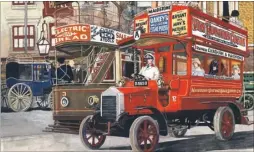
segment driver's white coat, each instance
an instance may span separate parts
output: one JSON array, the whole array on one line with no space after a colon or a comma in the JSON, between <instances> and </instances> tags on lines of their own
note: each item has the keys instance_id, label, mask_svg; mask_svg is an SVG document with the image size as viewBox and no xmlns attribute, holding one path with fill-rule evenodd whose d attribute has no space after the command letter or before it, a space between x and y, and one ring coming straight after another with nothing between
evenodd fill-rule
<instances>
[{"instance_id":1,"label":"driver's white coat","mask_svg":"<svg viewBox=\"0 0 254 152\"><path fill-rule=\"evenodd\" d=\"M139 73L140 74L146 77L146 79L157 80L159 79L159 71L157 67L155 66L146 66L142 67L142 68Z\"/></svg>"}]
</instances>

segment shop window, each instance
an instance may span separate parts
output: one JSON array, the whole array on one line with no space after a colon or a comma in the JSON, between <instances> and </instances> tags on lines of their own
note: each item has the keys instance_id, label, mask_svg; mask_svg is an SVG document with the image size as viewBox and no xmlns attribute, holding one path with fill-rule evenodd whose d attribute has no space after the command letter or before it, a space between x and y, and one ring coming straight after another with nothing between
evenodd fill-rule
<instances>
[{"instance_id":1,"label":"shop window","mask_svg":"<svg viewBox=\"0 0 254 152\"><path fill-rule=\"evenodd\" d=\"M173 75L186 75L187 73L187 60L186 53L184 52L176 52L178 53L173 53Z\"/></svg>"},{"instance_id":2,"label":"shop window","mask_svg":"<svg viewBox=\"0 0 254 152\"><path fill-rule=\"evenodd\" d=\"M203 54L194 53L192 57L192 76L204 76L205 72L204 67L205 67L204 56Z\"/></svg>"},{"instance_id":3,"label":"shop window","mask_svg":"<svg viewBox=\"0 0 254 152\"><path fill-rule=\"evenodd\" d=\"M230 76L230 72L229 69L230 71L229 66L229 59L221 59L221 60L220 75L223 76L228 76L226 77Z\"/></svg>"},{"instance_id":4,"label":"shop window","mask_svg":"<svg viewBox=\"0 0 254 152\"><path fill-rule=\"evenodd\" d=\"M237 61L231 61L231 77L235 80L240 80L240 79L241 67L240 69L241 65L241 62Z\"/></svg>"},{"instance_id":5,"label":"shop window","mask_svg":"<svg viewBox=\"0 0 254 152\"><path fill-rule=\"evenodd\" d=\"M12 27L13 43L13 50L18 51L24 50L24 41L25 37L24 30L24 25L17 25L19 26L14 26ZM28 25L27 28L27 46L28 50L34 50L35 42L35 26L33 25Z\"/></svg>"}]
</instances>

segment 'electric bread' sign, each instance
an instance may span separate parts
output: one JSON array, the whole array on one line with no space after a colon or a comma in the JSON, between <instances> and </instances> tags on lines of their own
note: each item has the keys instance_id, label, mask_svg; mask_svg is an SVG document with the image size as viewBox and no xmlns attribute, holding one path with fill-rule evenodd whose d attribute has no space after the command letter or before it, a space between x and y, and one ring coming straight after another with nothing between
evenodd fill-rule
<instances>
[{"instance_id":1,"label":"'electric bread' sign","mask_svg":"<svg viewBox=\"0 0 254 152\"><path fill-rule=\"evenodd\" d=\"M89 41L90 39L90 26L88 25L82 25L78 24L80 25L72 25L64 26L56 28L56 45L66 42L74 42Z\"/></svg>"},{"instance_id":2,"label":"'electric bread' sign","mask_svg":"<svg viewBox=\"0 0 254 152\"><path fill-rule=\"evenodd\" d=\"M207 21L194 17L192 19L192 34L197 36L211 40L240 50L245 51L246 51L247 47L246 46L246 36L243 35L234 31L229 30L225 28L218 26L214 23Z\"/></svg>"}]
</instances>

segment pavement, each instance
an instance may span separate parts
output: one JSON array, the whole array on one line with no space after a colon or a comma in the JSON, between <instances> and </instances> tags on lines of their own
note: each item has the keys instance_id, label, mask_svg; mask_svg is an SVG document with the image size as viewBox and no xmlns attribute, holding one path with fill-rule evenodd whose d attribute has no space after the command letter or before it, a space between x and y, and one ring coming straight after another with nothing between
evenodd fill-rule
<instances>
[{"instance_id":1,"label":"pavement","mask_svg":"<svg viewBox=\"0 0 254 152\"><path fill-rule=\"evenodd\" d=\"M92 151L84 148L80 140L78 135L54 133L42 132L43 129L49 124L53 124L52 116L52 112L46 111L35 110L35 111L16 113L1 113L1 151ZM184 138L173 138L168 136L164 137L165 136L160 137L160 143L158 146L158 151L185 152L203 152L207 151L212 152L254 152L254 145L253 147L254 140L254 134L253 129L254 125L247 126L243 125L236 125L235 133L232 140L224 142L218 141L215 137L214 132L207 127L196 127L189 130ZM130 143L129 138L113 137L107 137L106 141L99 151L131 151Z\"/></svg>"}]
</instances>

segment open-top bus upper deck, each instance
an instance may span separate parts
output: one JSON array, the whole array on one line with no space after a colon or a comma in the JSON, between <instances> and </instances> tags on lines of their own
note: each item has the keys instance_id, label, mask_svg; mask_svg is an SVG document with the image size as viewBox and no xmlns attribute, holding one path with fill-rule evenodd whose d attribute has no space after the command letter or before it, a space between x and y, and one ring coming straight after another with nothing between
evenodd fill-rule
<instances>
[{"instance_id":1,"label":"open-top bus upper deck","mask_svg":"<svg viewBox=\"0 0 254 152\"><path fill-rule=\"evenodd\" d=\"M247 40L248 40L247 30L241 28L234 25L229 22L222 21L221 19L206 14L200 10L194 8L189 6L169 5L171 6L164 6L147 10L135 16L134 23L134 30L140 29L144 33L167 34L174 37L191 38L195 42L199 42L205 44L210 44L218 47L229 52L243 56L249 55L247 48L248 44Z\"/></svg>"}]
</instances>

